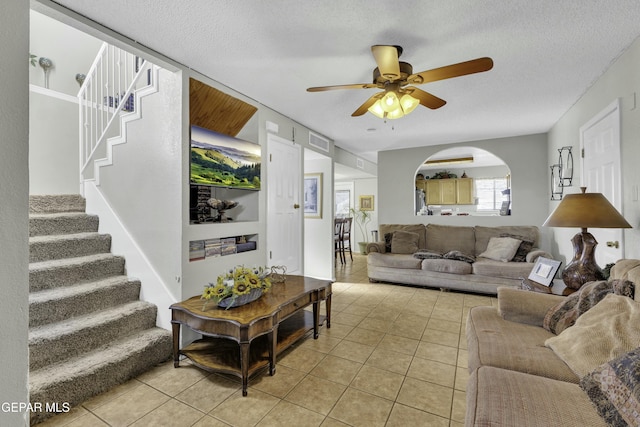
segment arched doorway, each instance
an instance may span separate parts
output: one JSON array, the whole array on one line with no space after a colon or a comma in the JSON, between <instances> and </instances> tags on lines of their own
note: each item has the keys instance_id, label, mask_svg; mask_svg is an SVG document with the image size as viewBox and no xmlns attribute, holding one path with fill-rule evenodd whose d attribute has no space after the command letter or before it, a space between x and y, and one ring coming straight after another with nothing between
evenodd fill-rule
<instances>
[{"instance_id":1,"label":"arched doorway","mask_svg":"<svg viewBox=\"0 0 640 427\"><path fill-rule=\"evenodd\" d=\"M511 211L511 170L504 161L489 151L473 147L454 147L437 152L427 159L416 169L414 215L446 215L456 216L465 215L480 216L509 215Z\"/></svg>"}]
</instances>

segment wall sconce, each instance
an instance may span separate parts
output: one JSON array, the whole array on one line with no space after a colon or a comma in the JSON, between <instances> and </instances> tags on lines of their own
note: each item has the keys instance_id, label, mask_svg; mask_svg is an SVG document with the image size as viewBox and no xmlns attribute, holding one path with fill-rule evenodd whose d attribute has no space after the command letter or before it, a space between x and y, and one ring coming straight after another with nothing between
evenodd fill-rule
<instances>
[{"instance_id":1,"label":"wall sconce","mask_svg":"<svg viewBox=\"0 0 640 427\"><path fill-rule=\"evenodd\" d=\"M573 170L573 163L572 146L565 146L559 149L559 159L558 164L560 167L559 176L560 178L559 183L561 187L567 187L572 186Z\"/></svg>"},{"instance_id":2,"label":"wall sconce","mask_svg":"<svg viewBox=\"0 0 640 427\"><path fill-rule=\"evenodd\" d=\"M551 172L551 200L562 200L563 194L563 187L561 184L562 180L561 175L562 171L560 163L550 166Z\"/></svg>"}]
</instances>

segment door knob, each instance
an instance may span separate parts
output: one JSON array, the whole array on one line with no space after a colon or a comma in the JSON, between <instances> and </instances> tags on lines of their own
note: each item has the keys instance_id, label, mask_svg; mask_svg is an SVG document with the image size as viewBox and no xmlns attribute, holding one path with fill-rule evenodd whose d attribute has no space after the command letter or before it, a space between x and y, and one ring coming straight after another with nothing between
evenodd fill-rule
<instances>
[{"instance_id":1,"label":"door knob","mask_svg":"<svg viewBox=\"0 0 640 427\"><path fill-rule=\"evenodd\" d=\"M617 241L607 241L606 244L609 247L613 247L617 249L619 248L619 242Z\"/></svg>"},{"instance_id":2,"label":"door knob","mask_svg":"<svg viewBox=\"0 0 640 427\"><path fill-rule=\"evenodd\" d=\"M300 207L300 205L296 203L296 204L293 205L294 209L299 209Z\"/></svg>"}]
</instances>

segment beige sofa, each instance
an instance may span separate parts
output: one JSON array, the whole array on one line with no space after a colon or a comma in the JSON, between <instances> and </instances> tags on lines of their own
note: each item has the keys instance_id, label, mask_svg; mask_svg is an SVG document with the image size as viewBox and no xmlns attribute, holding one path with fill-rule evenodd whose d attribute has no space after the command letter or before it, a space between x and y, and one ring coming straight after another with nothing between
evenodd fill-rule
<instances>
[{"instance_id":1,"label":"beige sofa","mask_svg":"<svg viewBox=\"0 0 640 427\"><path fill-rule=\"evenodd\" d=\"M472 308L467 319L468 365L471 374L467 386L466 426L588 426L627 425L615 405L626 406L627 416L639 424L638 403L640 387L640 306L637 290L634 302L628 294L612 295L603 293L575 322L556 335L545 328L553 318L548 310L560 303L568 304L569 299L589 301L587 292L565 297L510 288L499 288L497 307L481 306ZM597 286L610 286L614 279L622 279L640 283L640 260L621 260L612 268L610 281L591 286L591 296ZM575 316L577 312L568 310L564 314Z\"/></svg>"},{"instance_id":2,"label":"beige sofa","mask_svg":"<svg viewBox=\"0 0 640 427\"><path fill-rule=\"evenodd\" d=\"M539 250L539 229L534 226L499 226L495 227L475 226L453 226L433 224L381 224L379 228L379 235L386 240L367 244L367 264L369 280L373 282L381 281L467 291L495 295L499 286L519 286L521 278L528 277L538 256L551 257L547 252ZM487 249L491 238L498 238L507 235L520 237L530 243L522 262L508 262L480 257ZM454 251L474 257L476 261L470 262L455 259L418 259L415 252L445 254ZM416 247L404 245L395 251L389 240L398 236L399 231L405 236L413 234L417 235Z\"/></svg>"}]
</instances>

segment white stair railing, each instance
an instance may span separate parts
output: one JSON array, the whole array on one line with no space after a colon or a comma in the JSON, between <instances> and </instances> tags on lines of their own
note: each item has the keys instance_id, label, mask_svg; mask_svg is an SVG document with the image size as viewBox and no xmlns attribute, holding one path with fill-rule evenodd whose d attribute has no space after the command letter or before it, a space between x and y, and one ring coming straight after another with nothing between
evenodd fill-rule
<instances>
[{"instance_id":1,"label":"white stair railing","mask_svg":"<svg viewBox=\"0 0 640 427\"><path fill-rule=\"evenodd\" d=\"M143 59L133 54L104 42L78 93L79 105L80 161L80 179L81 185L86 180L85 171L94 159L97 150L103 146L112 125L119 122L118 118L121 114L133 112L139 106L135 106L135 94L136 86L141 76L145 75L150 77L152 73L147 73L150 65ZM144 86L148 86L151 82L145 81Z\"/></svg>"}]
</instances>

